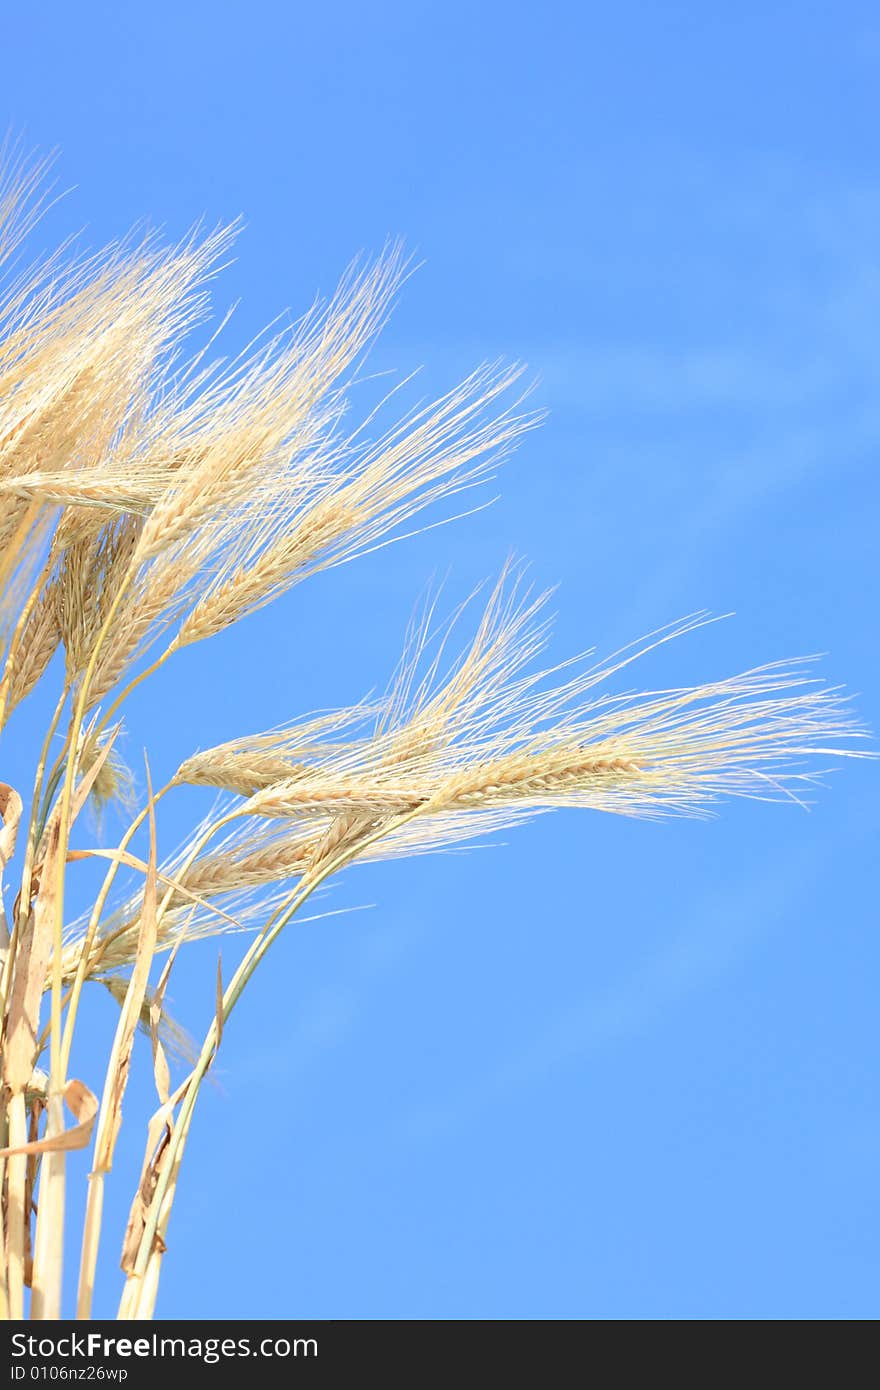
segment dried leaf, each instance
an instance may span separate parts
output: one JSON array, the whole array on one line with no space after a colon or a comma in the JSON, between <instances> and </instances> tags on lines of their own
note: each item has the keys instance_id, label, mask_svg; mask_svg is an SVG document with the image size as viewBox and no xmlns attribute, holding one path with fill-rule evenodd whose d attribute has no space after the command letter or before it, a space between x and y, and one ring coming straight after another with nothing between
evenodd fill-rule
<instances>
[{"instance_id":1,"label":"dried leaf","mask_svg":"<svg viewBox=\"0 0 880 1390\"><path fill-rule=\"evenodd\" d=\"M8 784L0 782L0 818L3 824L0 834L0 879L2 879L2 870L11 860L15 851L17 833L22 811L22 800L16 790Z\"/></svg>"},{"instance_id":2,"label":"dried leaf","mask_svg":"<svg viewBox=\"0 0 880 1390\"><path fill-rule=\"evenodd\" d=\"M126 1274L131 1274L134 1270L146 1224L146 1220L156 1187L168 1155L168 1148L174 1127L173 1112L184 1096L190 1083L190 1078L186 1078L172 1095L154 1114L149 1122L145 1156L137 1190L131 1208L121 1255L121 1267Z\"/></svg>"},{"instance_id":3,"label":"dried leaf","mask_svg":"<svg viewBox=\"0 0 880 1390\"><path fill-rule=\"evenodd\" d=\"M21 797L10 785L0 782L0 818L2 825L0 832L0 950L5 950L9 943L9 934L7 926L3 901L3 870L13 857L22 809Z\"/></svg>"},{"instance_id":4,"label":"dried leaf","mask_svg":"<svg viewBox=\"0 0 880 1390\"><path fill-rule=\"evenodd\" d=\"M38 1048L40 1006L52 948L57 884L55 869L59 846L60 819L54 816L47 830L45 855L43 861L46 884L41 889L32 910L27 913L16 956L13 988L9 1007L4 1068L4 1080L13 1094L23 1091L29 1082Z\"/></svg>"},{"instance_id":5,"label":"dried leaf","mask_svg":"<svg viewBox=\"0 0 880 1390\"><path fill-rule=\"evenodd\" d=\"M170 1071L160 1034L163 1012L164 996L167 984L179 947L179 942L164 967L150 1005L150 1033L153 1059L155 1083L160 1102L164 1104L168 1102L170 1093Z\"/></svg>"},{"instance_id":6,"label":"dried leaf","mask_svg":"<svg viewBox=\"0 0 880 1390\"><path fill-rule=\"evenodd\" d=\"M31 1155L64 1152L84 1148L90 1140L98 1107L97 1096L82 1082L73 1078L66 1084L63 1094L65 1102L77 1121L76 1126L41 1140L31 1141L20 1146L0 1149L0 1159L21 1155Z\"/></svg>"}]
</instances>

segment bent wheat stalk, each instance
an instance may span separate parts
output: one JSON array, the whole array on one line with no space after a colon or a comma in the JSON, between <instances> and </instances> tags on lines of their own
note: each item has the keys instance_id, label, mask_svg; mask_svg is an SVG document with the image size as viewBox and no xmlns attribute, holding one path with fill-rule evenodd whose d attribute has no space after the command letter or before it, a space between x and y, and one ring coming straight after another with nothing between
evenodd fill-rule
<instances>
[{"instance_id":1,"label":"bent wheat stalk","mask_svg":"<svg viewBox=\"0 0 880 1390\"><path fill-rule=\"evenodd\" d=\"M230 364L183 356L187 331L208 313L207 287L234 234L226 228L168 249L131 241L66 266L57 257L7 286L0 300L0 1103L0 1316L61 1317L63 1261L74 1237L65 1210L85 1207L76 1317L91 1318L104 1224L104 1186L112 1170L132 1054L141 1031L149 1037L159 1107L147 1124L145 1154L122 1243L121 1319L152 1316L180 1171L200 1092L242 994L273 944L320 886L354 863L443 849L562 806L648 817L707 814L723 796L803 800L826 757L852 754L861 731L840 691L821 687L803 661L771 665L706 684L636 695L615 693L613 682L633 661L708 621L698 614L598 663L585 656L541 670L549 629L544 606L510 565L487 595L438 624L434 599L415 622L384 697L193 752L164 787L141 798L117 750L130 696L183 648L208 640L321 571L402 537L416 516L483 482L538 418L522 409L521 369L492 364L387 426L394 392L354 428L346 424L350 389L408 271L398 246L350 270L329 302L316 304L290 331L261 338ZM184 1036L163 1002L176 954L201 937L238 931L252 934L226 984L218 967L215 1012L182 1080L173 1082L169 1056ZM108 989L121 1010L100 1089L69 1077L73 1049L95 985ZM3 781L4 753L20 708L39 690L51 691L56 710L34 751L27 789ZM170 797L183 802L192 787L215 788L218 802L171 858L158 862L157 823ZM34 180L17 166L0 186L0 261L34 221ZM130 824L115 849L91 844L81 813L114 797L130 802ZM110 863L83 917L68 921L68 877L102 856ZM67 1154L95 1132L87 1194L67 1191Z\"/></svg>"}]
</instances>

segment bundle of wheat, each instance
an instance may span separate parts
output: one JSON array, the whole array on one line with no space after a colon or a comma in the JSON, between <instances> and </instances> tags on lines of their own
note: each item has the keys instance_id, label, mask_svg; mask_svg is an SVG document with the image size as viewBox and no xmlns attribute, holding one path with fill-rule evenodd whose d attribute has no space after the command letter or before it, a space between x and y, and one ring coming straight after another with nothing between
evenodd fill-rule
<instances>
[{"instance_id":1,"label":"bundle of wheat","mask_svg":"<svg viewBox=\"0 0 880 1390\"><path fill-rule=\"evenodd\" d=\"M57 702L26 788L0 783L0 887L18 861L14 906L0 915L2 1066L0 1177L0 1312L33 1318L60 1317L67 1153L93 1140L76 1316L91 1316L106 1174L111 1170L137 1028L150 1036L158 1097L123 1245L121 1318L152 1315L177 1179L198 1094L242 991L279 933L328 877L358 860L433 850L562 805L646 816L704 812L722 795L798 798L820 759L861 734L839 692L821 688L798 662L769 666L699 687L639 695L605 693L612 678L652 646L680 636L706 619L698 614L597 665L584 658L543 673L536 661L548 638L543 598L530 598L516 572L506 571L483 605L472 641L451 660L449 626L432 635L432 606L414 628L386 698L194 753L165 787L153 792L147 767L142 807L115 746L126 699L180 648L212 637L316 572L396 537L417 513L483 481L537 417L523 410L519 368L484 366L449 393L372 437L376 416L345 432L346 389L365 350L383 323L408 268L397 246L348 272L330 303L315 305L291 331L261 340L229 367L182 360L182 341L207 310L206 285L231 245L231 228L165 250L148 238L65 266L60 255L7 284L0 313L0 732L41 681L56 685ZM167 1056L170 1045L187 1057L187 1044L164 1010L166 986L177 950L201 936L244 928L252 937L230 981L218 980L215 1018L175 1087ZM120 1007L102 1088L87 1086L67 1073L87 985L107 987ZM221 801L168 863L156 859L156 818L164 798L193 786L217 788ZM40 180L15 165L0 186L0 261L17 249L41 208ZM131 823L115 850L70 845L83 806L116 798L130 806ZM90 912L66 923L65 877L77 860L109 860ZM110 902L120 872L129 886Z\"/></svg>"}]
</instances>

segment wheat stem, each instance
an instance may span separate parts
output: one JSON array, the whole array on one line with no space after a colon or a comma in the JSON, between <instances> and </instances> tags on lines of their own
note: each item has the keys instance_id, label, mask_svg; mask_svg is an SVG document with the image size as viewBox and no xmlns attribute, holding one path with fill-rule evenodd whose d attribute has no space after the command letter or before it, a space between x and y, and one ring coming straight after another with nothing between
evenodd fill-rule
<instances>
[{"instance_id":1,"label":"wheat stem","mask_svg":"<svg viewBox=\"0 0 880 1390\"><path fill-rule=\"evenodd\" d=\"M22 922L26 919L29 908L33 863L39 832L35 821L34 810L37 800L37 792L41 782L50 744L62 712L67 695L65 688L60 697L47 731L38 760L34 783L34 789L22 877L19 910L14 917L12 934L0 978L0 1034L6 1028L6 1007Z\"/></svg>"},{"instance_id":2,"label":"wheat stem","mask_svg":"<svg viewBox=\"0 0 880 1390\"><path fill-rule=\"evenodd\" d=\"M80 732L86 708L90 681L98 660L103 642L115 616L133 572L131 563L111 603L106 617L98 634L77 695L69 729L67 766L61 794L56 884L52 885L54 900L50 1016L50 1064L48 1094L47 1137L55 1137L63 1132L63 1093L66 1079L63 1071L62 1004L63 981L62 966L65 871L71 824L71 810ZM61 1316L61 1303L64 1239L64 1200L66 1156L63 1150L47 1156L52 1160L44 1165L41 1180L34 1258L34 1296L36 1311L33 1316L55 1320Z\"/></svg>"},{"instance_id":3,"label":"wheat stem","mask_svg":"<svg viewBox=\"0 0 880 1390\"><path fill-rule=\"evenodd\" d=\"M114 1109L119 1100L114 1089L119 1054L122 1048L130 1011L124 1006L121 1012L108 1067L98 1120L95 1142L95 1157L90 1175L77 1300L77 1319L86 1319L90 1316L102 1217L104 1176L110 1170L114 1138L111 1133ZM239 813L235 812L209 826L190 851L192 860L215 833ZM176 889L172 886L168 890L155 916L153 943L150 947L146 968L153 956L155 933ZM136 985L137 962L126 997L126 1006ZM148 800L147 813L153 815L156 798ZM84 951L81 963L88 958ZM144 975L142 986L147 983Z\"/></svg>"},{"instance_id":4,"label":"wheat stem","mask_svg":"<svg viewBox=\"0 0 880 1390\"><path fill-rule=\"evenodd\" d=\"M176 648L172 644L150 665L133 677L118 695L100 721L99 730L105 729L121 706L138 687L161 668Z\"/></svg>"},{"instance_id":5,"label":"wheat stem","mask_svg":"<svg viewBox=\"0 0 880 1390\"><path fill-rule=\"evenodd\" d=\"M148 803L150 826L150 853L135 961L121 1009L108 1063L96 1130L93 1167L90 1174L77 1304L77 1319L86 1319L90 1316L100 1235L105 1175L111 1170L115 1145L122 1119L122 1101L127 1084L131 1053L137 1022L143 1002L155 949L157 925L156 904L157 882L157 861L154 800L149 769L147 764Z\"/></svg>"},{"instance_id":6,"label":"wheat stem","mask_svg":"<svg viewBox=\"0 0 880 1390\"><path fill-rule=\"evenodd\" d=\"M181 1111L169 1144L169 1150L148 1211L137 1259L130 1280L143 1281L152 1256L157 1235L163 1240L170 1209L166 1197L184 1145L199 1089L217 1050L221 1034L241 995L260 962L286 925L322 882L382 836L400 827L418 813L410 811L389 821L371 833L359 838L354 846L340 846L335 854L325 860L291 896L286 906L280 908L248 950L224 992L217 1012L207 1032L181 1104Z\"/></svg>"},{"instance_id":7,"label":"wheat stem","mask_svg":"<svg viewBox=\"0 0 880 1390\"><path fill-rule=\"evenodd\" d=\"M69 993L62 1047L62 1069L66 1074L74 1037L75 1024L82 991L90 966L95 963L92 957L92 949L105 905L117 873L123 862L120 856L111 861L101 887L95 900L79 950L77 965ZM174 785L173 779L155 793L130 824L118 846L119 851L125 851L132 839L149 815L152 803L153 809Z\"/></svg>"},{"instance_id":8,"label":"wheat stem","mask_svg":"<svg viewBox=\"0 0 880 1390\"><path fill-rule=\"evenodd\" d=\"M9 1312L13 1320L22 1320L24 1316L25 1232L27 1213L25 1194L27 1175L27 1156L16 1152L7 1159L7 1267ZM10 1147L19 1148L28 1141L25 1092L20 1091L10 1096L8 1103L8 1130Z\"/></svg>"},{"instance_id":9,"label":"wheat stem","mask_svg":"<svg viewBox=\"0 0 880 1390\"><path fill-rule=\"evenodd\" d=\"M6 1222L3 1202L0 1200L0 1321L5 1322L10 1319L7 1276L6 1249ZM0 1163L0 1194L5 1190L7 1160L3 1159ZM4 1115L4 1120L0 1133L4 1147L8 1145L7 1128Z\"/></svg>"},{"instance_id":10,"label":"wheat stem","mask_svg":"<svg viewBox=\"0 0 880 1390\"><path fill-rule=\"evenodd\" d=\"M31 1316L32 1320L58 1320L61 1316L61 1284L65 1198L66 1153L62 1150L47 1152L43 1157L34 1247L32 1283ZM51 1082L47 1102L47 1137L61 1135L64 1129L63 1094L51 1091Z\"/></svg>"}]
</instances>

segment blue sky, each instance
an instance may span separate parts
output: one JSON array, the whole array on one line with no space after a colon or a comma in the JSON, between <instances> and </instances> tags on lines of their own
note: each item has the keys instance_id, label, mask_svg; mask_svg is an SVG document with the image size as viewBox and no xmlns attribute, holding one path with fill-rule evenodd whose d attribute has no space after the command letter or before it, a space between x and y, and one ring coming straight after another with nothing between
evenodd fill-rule
<instances>
[{"instance_id":1,"label":"blue sky","mask_svg":"<svg viewBox=\"0 0 880 1390\"><path fill-rule=\"evenodd\" d=\"M880 24L870 4L481 4L159 4L12 10L4 19L0 119L35 146L60 148L59 186L74 188L39 234L101 243L146 219L178 237L198 219L246 218L235 260L217 287L218 310L240 299L227 342L240 347L261 324L329 289L352 255L399 233L422 262L372 362L401 372L422 364L421 390L439 392L488 357L528 361L549 419L502 471L491 509L316 579L209 646L186 652L130 705L129 760L147 745L157 780L192 749L356 697L387 680L416 599L440 575L451 606L514 552L528 557L536 585L558 585L554 654L615 647L697 608L737 615L651 656L641 673L645 686L706 680L779 657L821 652L829 681L845 682L876 729L880 674L875 633L880 272L880 182L876 145ZM183 1317L860 1318L878 1314L877 1086L876 767L853 763L834 775L813 809L734 803L714 822L653 825L569 811L508 835L498 847L353 871L321 905L363 908L291 930L229 1026L217 1083L202 1100L172 1225L158 1315ZM141 1151L149 1076L140 1066L110 1194L110 1219L123 1221ZM182 960L172 991L179 1016L196 1029L211 1015L215 949ZM97 1312L114 1308L116 1230L107 1242ZM193 806L181 800L160 829L167 850L184 834ZM113 1022L109 1001L95 1000L95 1048ZM15 764L42 712L21 718ZM76 1060L89 1081L98 1050Z\"/></svg>"}]
</instances>

